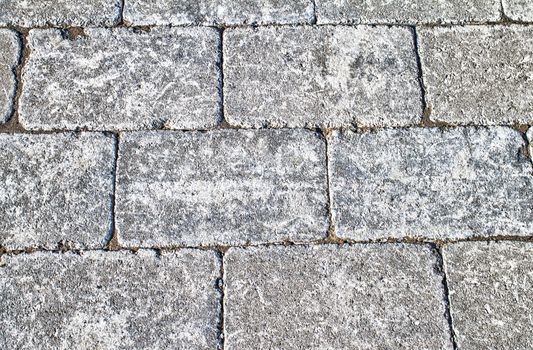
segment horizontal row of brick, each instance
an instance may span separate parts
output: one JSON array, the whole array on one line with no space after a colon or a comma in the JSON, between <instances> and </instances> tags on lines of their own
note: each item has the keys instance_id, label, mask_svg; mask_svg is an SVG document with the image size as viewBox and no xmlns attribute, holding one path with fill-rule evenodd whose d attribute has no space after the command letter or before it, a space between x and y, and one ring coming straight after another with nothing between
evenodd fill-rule
<instances>
[{"instance_id":1,"label":"horizontal row of brick","mask_svg":"<svg viewBox=\"0 0 533 350\"><path fill-rule=\"evenodd\" d=\"M530 205L533 192L532 164L526 149L527 142L519 131L505 127L481 128L465 127L440 130L436 128L387 129L377 132L335 132L326 140L316 132L301 129L221 130L202 132L165 131L123 132L118 146L114 137L98 133L16 134L0 134L0 244L10 249L33 247L55 248L61 240L86 248L102 248L110 237L114 215L121 245L131 247L192 246L318 240L327 237L330 221L328 217L330 205L337 235L341 238L362 241L405 237L444 240L453 240L466 237L529 236L533 235L533 212Z\"/></svg>"},{"instance_id":2,"label":"horizontal row of brick","mask_svg":"<svg viewBox=\"0 0 533 350\"><path fill-rule=\"evenodd\" d=\"M33 130L70 130L85 128L97 130L182 129L205 129L217 126L222 120L222 108L226 120L232 125L242 127L341 127L356 124L360 126L405 126L419 123L423 116L423 91L419 78L414 34L411 29L399 27L302 26L294 27L237 28L225 30L222 39L215 28L175 28L157 27L148 32L130 29L89 29L75 38L59 30L31 30L28 39L28 55L22 72L21 93L18 106L19 121L25 128ZM417 30L427 104L431 120L453 124L498 125L517 123L530 124L533 120L533 27L514 25L421 28ZM13 110L16 83L14 68L19 61L20 47L16 34L8 30L0 30L0 83L5 94L0 94L0 122L8 119ZM223 39L223 63L219 53ZM223 101L220 93L223 78Z\"/></svg>"},{"instance_id":3,"label":"horizontal row of brick","mask_svg":"<svg viewBox=\"0 0 533 350\"><path fill-rule=\"evenodd\" d=\"M224 349L412 349L452 349L451 332L446 315L447 306L439 255L426 245L379 244L361 245L276 246L256 248L232 248L221 258L214 252L188 249L156 255L153 251L141 250L134 254L128 252L38 253L4 256L0 274L0 347L4 349L147 349L214 349L224 340ZM445 246L442 253L449 292L451 314L457 344L460 349L529 349L533 347L533 339L530 335L533 281L533 244L524 242L465 242Z\"/></svg>"},{"instance_id":4,"label":"horizontal row of brick","mask_svg":"<svg viewBox=\"0 0 533 350\"><path fill-rule=\"evenodd\" d=\"M495 22L507 18L517 21L533 21L533 4L528 0L443 0L439 1L413 0L295 0L288 1L276 0L261 1L249 0L129 0L124 2L120 0L57 0L53 2L44 2L40 0L3 0L0 15L0 25L18 25L27 27L51 25L93 26L97 25L110 26L118 24L123 16L124 23L135 25L159 25L163 24L184 25L198 24L211 25L276 24L329 23L399 23L404 24L433 23Z\"/></svg>"}]
</instances>

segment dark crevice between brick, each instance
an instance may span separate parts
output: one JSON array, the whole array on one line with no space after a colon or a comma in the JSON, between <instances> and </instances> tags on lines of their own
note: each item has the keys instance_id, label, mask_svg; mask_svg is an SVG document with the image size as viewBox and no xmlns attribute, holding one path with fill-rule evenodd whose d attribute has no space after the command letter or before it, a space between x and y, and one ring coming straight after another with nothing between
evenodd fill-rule
<instances>
[{"instance_id":1,"label":"dark crevice between brick","mask_svg":"<svg viewBox=\"0 0 533 350\"><path fill-rule=\"evenodd\" d=\"M312 9L313 13L310 23L312 25L316 25L317 23L317 17L316 4L316 0L311 0L312 5Z\"/></svg>"},{"instance_id":2,"label":"dark crevice between brick","mask_svg":"<svg viewBox=\"0 0 533 350\"><path fill-rule=\"evenodd\" d=\"M112 192L110 198L110 226L109 231L106 238L106 250L115 251L121 249L118 238L118 230L116 222L116 198L117 178L118 166L120 154L121 135L119 131L115 136L115 152L113 162L112 185Z\"/></svg>"},{"instance_id":3,"label":"dark crevice between brick","mask_svg":"<svg viewBox=\"0 0 533 350\"><path fill-rule=\"evenodd\" d=\"M225 342L225 333L224 324L225 314L224 310L225 306L225 283L224 260L224 255L227 249L217 250L217 255L220 263L219 278L217 278L215 287L219 294L219 303L220 301L219 310L219 317L217 327L217 339L218 337L217 346L217 350L224 350Z\"/></svg>"},{"instance_id":4,"label":"dark crevice between brick","mask_svg":"<svg viewBox=\"0 0 533 350\"><path fill-rule=\"evenodd\" d=\"M124 13L126 5L126 0L123 0L120 2L119 15L118 17L119 21L117 24L118 27L126 26L124 19Z\"/></svg>"},{"instance_id":5,"label":"dark crevice between brick","mask_svg":"<svg viewBox=\"0 0 533 350\"><path fill-rule=\"evenodd\" d=\"M448 283L446 272L445 264L443 255L442 250L443 245L438 244L432 246L436 259L435 272L442 277L442 282L443 296L445 307L445 317L447 321L449 329L449 334L453 349L458 350L457 340L455 331L453 323L453 319L451 311L450 293Z\"/></svg>"},{"instance_id":6,"label":"dark crevice between brick","mask_svg":"<svg viewBox=\"0 0 533 350\"><path fill-rule=\"evenodd\" d=\"M83 27L70 27L68 28L60 29L61 35L64 40L69 40L74 41L82 38L86 38L87 36Z\"/></svg>"},{"instance_id":7,"label":"dark crevice between brick","mask_svg":"<svg viewBox=\"0 0 533 350\"><path fill-rule=\"evenodd\" d=\"M216 62L218 73L217 89L218 91L218 113L217 128L224 129L234 128L228 122L225 117L224 90L224 28L217 28L219 36L218 38L217 57L217 62Z\"/></svg>"}]
</instances>

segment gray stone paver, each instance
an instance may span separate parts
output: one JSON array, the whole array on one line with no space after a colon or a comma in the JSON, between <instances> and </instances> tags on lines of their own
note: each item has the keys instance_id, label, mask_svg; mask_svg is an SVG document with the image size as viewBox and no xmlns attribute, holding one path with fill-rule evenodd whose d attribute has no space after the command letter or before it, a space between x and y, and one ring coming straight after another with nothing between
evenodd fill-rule
<instances>
[{"instance_id":1,"label":"gray stone paver","mask_svg":"<svg viewBox=\"0 0 533 350\"><path fill-rule=\"evenodd\" d=\"M529 22L533 22L533 2L529 0L502 0L503 7L505 15L513 20Z\"/></svg>"},{"instance_id":2,"label":"gray stone paver","mask_svg":"<svg viewBox=\"0 0 533 350\"><path fill-rule=\"evenodd\" d=\"M175 25L200 24L208 25L223 24L227 25L258 24L289 24L310 23L314 17L312 0L264 0L260 1L254 0L128 0L124 12L125 21L134 25L160 25L171 24Z\"/></svg>"},{"instance_id":3,"label":"gray stone paver","mask_svg":"<svg viewBox=\"0 0 533 350\"><path fill-rule=\"evenodd\" d=\"M450 294L452 317L459 349L533 349L533 283L533 243L521 242L465 242L445 247L444 256Z\"/></svg>"},{"instance_id":4,"label":"gray stone paver","mask_svg":"<svg viewBox=\"0 0 533 350\"><path fill-rule=\"evenodd\" d=\"M307 240L323 238L328 228L325 143L318 134L305 130L221 130L204 133L194 132L151 132L125 133L120 148L116 213L121 242L128 246L200 245L217 244L236 244L291 240Z\"/></svg>"},{"instance_id":5,"label":"gray stone paver","mask_svg":"<svg viewBox=\"0 0 533 350\"><path fill-rule=\"evenodd\" d=\"M310 247L296 246L282 246L230 249L224 257L225 295L224 303L225 321L225 349L369 349L451 349L449 328L446 319L441 277L434 272L436 260L429 247L412 245L378 245L328 246L323 245Z\"/></svg>"},{"instance_id":6,"label":"gray stone paver","mask_svg":"<svg viewBox=\"0 0 533 350\"><path fill-rule=\"evenodd\" d=\"M9 118L12 108L14 100L16 83L14 70L18 62L20 51L20 44L15 31L0 29L0 124L4 122Z\"/></svg>"},{"instance_id":7,"label":"gray stone paver","mask_svg":"<svg viewBox=\"0 0 533 350\"><path fill-rule=\"evenodd\" d=\"M174 28L160 27L152 28L149 32L124 28L109 29L101 28L85 29L85 33L75 38L65 38L59 30L31 30L29 36L30 56L23 73L24 84L20 104L20 118L23 125L30 129L74 129L81 127L99 130L157 128L164 126L173 129L205 128L216 125L218 120L218 85L217 50L219 35L214 28Z\"/></svg>"},{"instance_id":8,"label":"gray stone paver","mask_svg":"<svg viewBox=\"0 0 533 350\"><path fill-rule=\"evenodd\" d=\"M10 0L2 0L0 4L1 9L0 14L0 25L4 26L9 25L15 25L25 27L48 26L46 25L59 26L94 26L101 25L110 26L119 23L121 0Z\"/></svg>"},{"instance_id":9,"label":"gray stone paver","mask_svg":"<svg viewBox=\"0 0 533 350\"><path fill-rule=\"evenodd\" d=\"M446 129L428 128L404 129L389 129L367 133L335 132L330 141L329 153L332 200L332 208L338 236L359 240L411 237L415 238L452 239L480 236L514 235L529 236L533 234L533 212L531 205L533 190L532 164L523 151L526 142L518 131L504 127L482 128L467 127Z\"/></svg>"},{"instance_id":10,"label":"gray stone paver","mask_svg":"<svg viewBox=\"0 0 533 350\"><path fill-rule=\"evenodd\" d=\"M533 29L529 26L512 25L508 26L479 26L426 28L418 30L421 61L428 105L432 108L431 119L455 124L478 124L482 125L528 123L533 122L533 92L531 88L533 80Z\"/></svg>"},{"instance_id":11,"label":"gray stone paver","mask_svg":"<svg viewBox=\"0 0 533 350\"><path fill-rule=\"evenodd\" d=\"M176 253L167 253L159 257L155 253L140 250L136 255L129 252L85 252L80 255L69 253L64 254L38 253L3 257L4 265L0 270L0 348L7 349L152 349L217 349L217 329L221 297L216 289L216 280L219 275L219 261L214 252L194 250L183 250Z\"/></svg>"},{"instance_id":12,"label":"gray stone paver","mask_svg":"<svg viewBox=\"0 0 533 350\"><path fill-rule=\"evenodd\" d=\"M332 127L349 126L354 122L366 126L387 126L410 125L418 122L422 117L421 92L417 76L418 72L415 56L413 34L408 28L393 27L302 26L298 27L265 27L257 29L243 28L229 29L224 32L224 80L225 116L232 125L251 127L267 126L276 127L328 126Z\"/></svg>"},{"instance_id":13,"label":"gray stone paver","mask_svg":"<svg viewBox=\"0 0 533 350\"><path fill-rule=\"evenodd\" d=\"M0 245L12 249L20 249L26 247L38 247L55 248L58 242L63 240L73 242L80 247L102 247L110 229L110 213L113 182L113 167L115 142L113 138L99 134L53 134L43 135L21 134L14 135L0 134L0 218Z\"/></svg>"},{"instance_id":14,"label":"gray stone paver","mask_svg":"<svg viewBox=\"0 0 533 350\"><path fill-rule=\"evenodd\" d=\"M427 0L316 0L317 23L351 23L388 24L397 23L401 24L440 23L456 23L496 21L500 19L500 0L443 0L437 1Z\"/></svg>"}]
</instances>

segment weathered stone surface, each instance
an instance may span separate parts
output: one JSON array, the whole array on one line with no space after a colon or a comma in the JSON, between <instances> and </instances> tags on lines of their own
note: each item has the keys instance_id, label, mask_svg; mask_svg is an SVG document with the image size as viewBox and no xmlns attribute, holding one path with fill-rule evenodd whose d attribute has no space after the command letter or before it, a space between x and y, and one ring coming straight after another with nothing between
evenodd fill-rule
<instances>
[{"instance_id":1,"label":"weathered stone surface","mask_svg":"<svg viewBox=\"0 0 533 350\"><path fill-rule=\"evenodd\" d=\"M220 24L232 25L243 24L273 24L310 23L314 17L312 0L295 0L289 1L279 0L171 0L128 0L125 7L124 16L126 22L136 25L171 24L175 25L194 24L209 24L213 25Z\"/></svg>"},{"instance_id":2,"label":"weathered stone surface","mask_svg":"<svg viewBox=\"0 0 533 350\"><path fill-rule=\"evenodd\" d=\"M113 177L114 142L113 138L98 134L82 134L77 135L73 134L56 134L40 135L34 134L0 135L0 218L0 246L16 249L39 246L55 248L58 242L63 240L75 242L82 247L101 247L110 230L110 213Z\"/></svg>"},{"instance_id":3,"label":"weathered stone surface","mask_svg":"<svg viewBox=\"0 0 533 350\"><path fill-rule=\"evenodd\" d=\"M533 127L530 127L527 132L526 135L529 145L529 155L533 163Z\"/></svg>"},{"instance_id":4,"label":"weathered stone surface","mask_svg":"<svg viewBox=\"0 0 533 350\"><path fill-rule=\"evenodd\" d=\"M5 122L10 115L14 101L16 83L14 70L18 62L20 51L20 44L18 39L16 33L10 30L6 30L0 29L0 123Z\"/></svg>"},{"instance_id":5,"label":"weathered stone surface","mask_svg":"<svg viewBox=\"0 0 533 350\"><path fill-rule=\"evenodd\" d=\"M533 21L533 2L530 0L503 0L502 2L504 10L505 15L510 18L514 20L521 21L526 21L530 22Z\"/></svg>"},{"instance_id":6,"label":"weathered stone surface","mask_svg":"<svg viewBox=\"0 0 533 350\"><path fill-rule=\"evenodd\" d=\"M30 27L50 25L55 26L75 26L110 25L118 23L120 19L120 13L121 1L117 0L8 0L0 0L0 25L17 25L25 27Z\"/></svg>"},{"instance_id":7,"label":"weathered stone surface","mask_svg":"<svg viewBox=\"0 0 533 350\"><path fill-rule=\"evenodd\" d=\"M417 75L413 36L409 28L327 26L313 27L301 27L237 28L224 31L224 76L225 116L229 122L239 126L252 127L271 126L275 127L328 126L347 126L354 122L367 126L406 125L418 122L422 116L421 93Z\"/></svg>"},{"instance_id":8,"label":"weathered stone surface","mask_svg":"<svg viewBox=\"0 0 533 350\"><path fill-rule=\"evenodd\" d=\"M58 30L31 30L29 36L30 56L23 73L24 84L20 105L21 124L31 129L74 129L80 127L95 129L131 129L161 127L174 128L203 128L216 125L218 117L218 85L217 50L219 35L214 28L174 28L158 27L147 32L131 29L86 29L84 33L74 38L64 35Z\"/></svg>"},{"instance_id":9,"label":"weathered stone surface","mask_svg":"<svg viewBox=\"0 0 533 350\"><path fill-rule=\"evenodd\" d=\"M4 257L5 265L0 270L0 348L5 349L204 349L215 349L217 345L217 328L220 305L220 297L216 287L216 280L219 275L219 262L213 252L194 250L185 250L157 257L155 253L140 250L137 254L126 252L86 252L81 255L41 253Z\"/></svg>"},{"instance_id":10,"label":"weathered stone surface","mask_svg":"<svg viewBox=\"0 0 533 350\"><path fill-rule=\"evenodd\" d=\"M515 122L528 123L533 122L533 91L531 87L533 83L533 27L512 25L510 26L480 26L428 28L419 30L420 50L428 102L432 110L431 119L456 124L511 124Z\"/></svg>"},{"instance_id":11,"label":"weathered stone surface","mask_svg":"<svg viewBox=\"0 0 533 350\"><path fill-rule=\"evenodd\" d=\"M450 293L452 317L458 345L462 349L533 349L533 277L533 244L524 242L500 242L496 243L478 242L465 242L445 247L444 255Z\"/></svg>"},{"instance_id":12,"label":"weathered stone surface","mask_svg":"<svg viewBox=\"0 0 533 350\"><path fill-rule=\"evenodd\" d=\"M443 0L437 1L417 0L316 0L317 19L318 23L367 23L371 24L396 23L407 24L430 23L454 23L477 22L496 21L500 19L500 0Z\"/></svg>"},{"instance_id":13,"label":"weathered stone surface","mask_svg":"<svg viewBox=\"0 0 533 350\"><path fill-rule=\"evenodd\" d=\"M288 247L279 246L242 249L238 248L230 249L224 257L225 295L224 303L225 321L225 348L229 350L240 349L451 349L449 330L446 320L441 277L434 273L436 261L429 247L410 245L360 245L339 247L322 245L309 247L296 246Z\"/></svg>"},{"instance_id":14,"label":"weathered stone surface","mask_svg":"<svg viewBox=\"0 0 533 350\"><path fill-rule=\"evenodd\" d=\"M531 205L533 190L532 164L524 152L525 141L519 132L511 128L497 127L488 129L471 127L450 129L427 128L386 130L359 134L348 132L334 134L330 142L332 208L338 236L360 240L409 237L439 239L453 239L474 236L517 235L527 236L533 234L533 212Z\"/></svg>"},{"instance_id":15,"label":"weathered stone surface","mask_svg":"<svg viewBox=\"0 0 533 350\"><path fill-rule=\"evenodd\" d=\"M325 236L328 227L327 210L325 143L316 133L304 130L264 130L256 131L234 130L203 132L142 132L125 134L120 150L116 211L121 243L130 246L158 246L174 244L197 245L213 244L317 239Z\"/></svg>"}]
</instances>

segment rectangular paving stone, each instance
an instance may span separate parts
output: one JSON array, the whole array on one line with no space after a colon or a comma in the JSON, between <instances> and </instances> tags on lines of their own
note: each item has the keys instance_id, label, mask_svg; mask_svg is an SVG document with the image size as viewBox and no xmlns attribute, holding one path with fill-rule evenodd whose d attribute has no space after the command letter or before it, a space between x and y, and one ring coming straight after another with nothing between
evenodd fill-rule
<instances>
[{"instance_id":1,"label":"rectangular paving stone","mask_svg":"<svg viewBox=\"0 0 533 350\"><path fill-rule=\"evenodd\" d=\"M502 3L505 15L511 19L517 21L533 22L533 3L529 0L502 0Z\"/></svg>"},{"instance_id":2,"label":"rectangular paving stone","mask_svg":"<svg viewBox=\"0 0 533 350\"><path fill-rule=\"evenodd\" d=\"M417 77L418 71L415 56L413 34L408 28L392 27L305 26L300 27L237 28L224 31L224 75L225 117L233 125L248 127L305 127L335 127L348 126L355 123L366 126L396 126L417 123L422 117L421 90Z\"/></svg>"},{"instance_id":3,"label":"rectangular paving stone","mask_svg":"<svg viewBox=\"0 0 533 350\"><path fill-rule=\"evenodd\" d=\"M167 128L174 129L206 128L218 124L218 53L219 35L215 28L176 28L158 27L146 32L141 30L122 28L109 29L101 28L87 29L77 36L57 30L31 30L29 37L30 56L23 73L24 84L20 104L20 118L23 125L30 129L68 129L85 128L102 130L109 129Z\"/></svg>"},{"instance_id":4,"label":"rectangular paving stone","mask_svg":"<svg viewBox=\"0 0 533 350\"><path fill-rule=\"evenodd\" d=\"M500 19L500 0L441 0L437 1L419 0L316 0L317 23L352 23L385 24L397 23L401 24L440 23L455 23L478 22L496 21Z\"/></svg>"},{"instance_id":5,"label":"rectangular paving stone","mask_svg":"<svg viewBox=\"0 0 533 350\"><path fill-rule=\"evenodd\" d=\"M13 25L25 27L48 26L82 26L80 27L103 25L110 26L116 24L120 21L120 17L121 1L117 0L8 0L3 0L0 4L1 9L0 14L0 25L4 26Z\"/></svg>"},{"instance_id":6,"label":"rectangular paving stone","mask_svg":"<svg viewBox=\"0 0 533 350\"><path fill-rule=\"evenodd\" d=\"M487 125L498 124L531 123L533 119L533 92L531 88L533 81L533 29L527 26L512 25L508 26L479 26L426 28L419 30L419 44L428 104L432 111L430 119L455 124L480 124Z\"/></svg>"},{"instance_id":7,"label":"rectangular paving stone","mask_svg":"<svg viewBox=\"0 0 533 350\"><path fill-rule=\"evenodd\" d=\"M148 132L126 133L120 147L116 212L120 243L129 246L204 245L310 240L325 237L328 227L327 213L326 156L325 143L318 134L305 130L270 130L250 131L229 129L204 133L196 132Z\"/></svg>"},{"instance_id":8,"label":"rectangular paving stone","mask_svg":"<svg viewBox=\"0 0 533 350\"><path fill-rule=\"evenodd\" d=\"M447 246L444 250L444 255L451 305L451 310L458 348L463 349L533 349L533 271L533 244L525 242L465 242Z\"/></svg>"},{"instance_id":9,"label":"rectangular paving stone","mask_svg":"<svg viewBox=\"0 0 533 350\"><path fill-rule=\"evenodd\" d=\"M3 257L4 265L0 270L0 348L6 349L216 349L217 339L220 308L220 295L216 288L216 280L219 276L219 262L214 252L195 250L183 250L158 256L154 252L141 251L137 253L93 251L79 255L70 253L63 254L39 253Z\"/></svg>"},{"instance_id":10,"label":"rectangular paving stone","mask_svg":"<svg viewBox=\"0 0 533 350\"><path fill-rule=\"evenodd\" d=\"M277 0L162 0L127 0L124 12L125 21L134 25L164 25L168 24L177 25L196 25L200 24L209 25L276 24L289 24L310 23L314 18L313 0L295 0L289 1Z\"/></svg>"},{"instance_id":11,"label":"rectangular paving stone","mask_svg":"<svg viewBox=\"0 0 533 350\"><path fill-rule=\"evenodd\" d=\"M10 30L0 29L0 124L6 122L10 116L14 101L16 84L15 75L15 69L18 63L20 52L20 43L16 33Z\"/></svg>"},{"instance_id":12,"label":"rectangular paving stone","mask_svg":"<svg viewBox=\"0 0 533 350\"><path fill-rule=\"evenodd\" d=\"M55 248L60 241L74 242L78 247L101 247L110 230L110 214L113 186L113 171L115 142L113 138L100 134L90 133L72 134L0 134L0 218L0 245L12 249L31 247Z\"/></svg>"},{"instance_id":13,"label":"rectangular paving stone","mask_svg":"<svg viewBox=\"0 0 533 350\"><path fill-rule=\"evenodd\" d=\"M366 133L336 132L331 136L329 149L332 208L338 236L358 240L378 240L390 238L425 238L443 240L470 237L509 235L530 236L533 232L533 212L531 205L533 190L532 164L525 151L526 143L519 131L507 127L479 128L463 128L441 129L434 128L392 129Z\"/></svg>"},{"instance_id":14,"label":"rectangular paving stone","mask_svg":"<svg viewBox=\"0 0 533 350\"><path fill-rule=\"evenodd\" d=\"M232 248L224 255L224 268L225 290L224 307L225 349L400 349L451 349L450 333L446 318L441 276L435 273L436 259L428 246L404 245L375 245L335 246L320 245L311 247L297 246L280 246L249 248Z\"/></svg>"}]
</instances>

